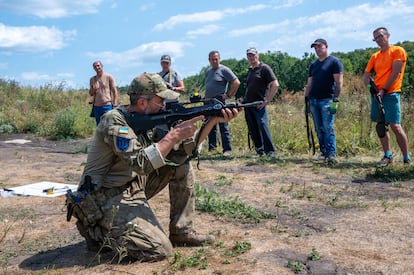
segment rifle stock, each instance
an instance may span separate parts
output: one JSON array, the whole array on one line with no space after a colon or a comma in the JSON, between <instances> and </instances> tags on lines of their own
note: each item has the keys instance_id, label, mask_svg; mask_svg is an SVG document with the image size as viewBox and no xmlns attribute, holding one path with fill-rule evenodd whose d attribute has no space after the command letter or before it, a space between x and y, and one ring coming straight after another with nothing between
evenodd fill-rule
<instances>
[{"instance_id":1,"label":"rifle stock","mask_svg":"<svg viewBox=\"0 0 414 275\"><path fill-rule=\"evenodd\" d=\"M221 110L227 108L231 109L238 108L254 107L263 103L263 101L257 101L249 103L235 103L225 104L216 99L212 98L213 99L201 100L196 102L176 103L170 104L165 111L153 114L126 113L125 117L129 126L133 129L136 134L146 132L155 128L168 132L171 127L173 127L180 122L202 115L206 117L215 116L222 116Z\"/></svg>"}]
</instances>

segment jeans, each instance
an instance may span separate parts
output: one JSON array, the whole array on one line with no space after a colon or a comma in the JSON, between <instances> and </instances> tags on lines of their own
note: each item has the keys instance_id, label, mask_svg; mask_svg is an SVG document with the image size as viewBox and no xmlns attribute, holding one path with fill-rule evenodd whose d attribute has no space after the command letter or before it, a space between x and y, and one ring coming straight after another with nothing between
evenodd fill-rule
<instances>
[{"instance_id":1,"label":"jeans","mask_svg":"<svg viewBox=\"0 0 414 275\"><path fill-rule=\"evenodd\" d=\"M98 125L100 121L101 116L105 113L113 109L113 105L111 104L107 104L109 105L99 106L94 106L93 109L94 116L96 121L96 125Z\"/></svg>"},{"instance_id":2,"label":"jeans","mask_svg":"<svg viewBox=\"0 0 414 275\"><path fill-rule=\"evenodd\" d=\"M232 151L231 144L230 130L229 129L228 123L218 123L218 125L220 129L222 148L223 146L223 152ZM212 129L209 134L208 137L208 149L210 150L214 150L217 146L217 135L218 133L217 128L217 123Z\"/></svg>"},{"instance_id":3,"label":"jeans","mask_svg":"<svg viewBox=\"0 0 414 275\"><path fill-rule=\"evenodd\" d=\"M336 138L334 130L334 120L335 116L329 112L329 106L333 99L318 99L310 98L310 110L312 114L315 129L319 141L320 149L321 154L326 157L332 156L336 156Z\"/></svg>"},{"instance_id":4,"label":"jeans","mask_svg":"<svg viewBox=\"0 0 414 275\"><path fill-rule=\"evenodd\" d=\"M248 129L254 143L256 152L260 155L274 153L275 149L272 142L272 138L268 124L268 114L266 108L260 110L255 107L246 107L244 110L246 122L248 127Z\"/></svg>"},{"instance_id":5,"label":"jeans","mask_svg":"<svg viewBox=\"0 0 414 275\"><path fill-rule=\"evenodd\" d=\"M219 128L220 130L221 138L221 142L223 150L223 154L225 152L232 151L231 142L230 132L228 123L218 123ZM208 135L208 151L216 149L218 136L217 123L211 130L209 134ZM225 104L225 100L222 98L222 94L221 94L214 97L218 100L224 104Z\"/></svg>"}]
</instances>

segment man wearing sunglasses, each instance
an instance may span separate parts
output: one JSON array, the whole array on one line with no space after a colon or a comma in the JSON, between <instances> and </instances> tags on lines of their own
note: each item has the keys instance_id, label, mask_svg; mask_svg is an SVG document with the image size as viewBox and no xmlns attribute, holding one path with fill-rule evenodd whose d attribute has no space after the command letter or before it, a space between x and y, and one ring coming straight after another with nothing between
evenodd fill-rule
<instances>
[{"instance_id":1,"label":"man wearing sunglasses","mask_svg":"<svg viewBox=\"0 0 414 275\"><path fill-rule=\"evenodd\" d=\"M388 131L388 125L394 133L399 147L403 156L403 163L408 165L411 161L408 150L408 140L405 132L401 125L401 112L400 99L401 89L407 58L406 50L399 46L390 45L389 40L390 34L386 27L379 27L373 31L373 40L381 49L371 56L365 69L363 80L367 86L370 82L370 77L375 75L374 81L384 106L384 116L379 119L379 106L372 96L371 101L371 120L378 123L377 133L384 152L384 155L379 164L385 166L393 162L393 158L390 145L390 135Z\"/></svg>"},{"instance_id":2,"label":"man wearing sunglasses","mask_svg":"<svg viewBox=\"0 0 414 275\"><path fill-rule=\"evenodd\" d=\"M79 207L74 209L78 229L87 242L88 249L96 251L103 247L111 247L115 252L125 248L128 256L139 261L159 261L171 255L173 246L200 246L214 241L213 236L197 234L193 227L193 218L195 210L195 195L193 171L189 158L197 145L193 139L197 133L196 123L204 119L204 116L199 116L176 125L157 142L153 142L151 133L135 131L128 125L127 113L146 114L160 113L165 107L165 100L178 99L179 93L169 90L159 74L145 73L133 79L129 87L130 105L122 106L103 115L88 152L87 160L77 193L82 197L92 196L91 200L82 200ZM169 184L170 209L169 238L164 231L147 201L161 191ZM205 138L215 124L229 121L238 115L238 110L223 109L221 117L211 117L200 134L199 143Z\"/></svg>"}]
</instances>

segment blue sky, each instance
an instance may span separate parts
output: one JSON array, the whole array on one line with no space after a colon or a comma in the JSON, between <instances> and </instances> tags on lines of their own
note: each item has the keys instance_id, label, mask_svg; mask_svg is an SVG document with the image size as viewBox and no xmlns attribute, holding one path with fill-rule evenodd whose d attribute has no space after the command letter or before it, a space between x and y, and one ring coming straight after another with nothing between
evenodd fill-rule
<instances>
[{"instance_id":1,"label":"blue sky","mask_svg":"<svg viewBox=\"0 0 414 275\"><path fill-rule=\"evenodd\" d=\"M68 88L87 88L91 76L95 74L92 68L92 61L99 60L103 61L105 71L114 76L118 86L127 86L135 76L143 72L157 72L161 69L159 61L162 54L170 54L172 58L172 67L184 77L199 73L202 68L209 65L207 56L210 50L219 50L222 59L245 58L245 50L252 45L261 52L280 51L299 58L307 52L313 52L309 45L317 38L325 38L328 42L330 51L345 52L377 46L372 40L372 32L376 27L385 26L390 30L392 43L414 40L414 1L402 0L373 1L355 0L334 1L324 0L283 0L241 1L237 0L216 1L178 0L174 1L94 0L0 0L0 78L16 81L23 85L37 87L41 85L63 83Z\"/></svg>"}]
</instances>

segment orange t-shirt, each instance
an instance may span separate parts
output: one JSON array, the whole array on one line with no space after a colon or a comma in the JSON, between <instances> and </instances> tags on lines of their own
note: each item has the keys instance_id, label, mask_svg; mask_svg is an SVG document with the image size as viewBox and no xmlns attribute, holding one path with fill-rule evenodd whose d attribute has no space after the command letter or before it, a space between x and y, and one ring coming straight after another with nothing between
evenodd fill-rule
<instances>
[{"instance_id":1,"label":"orange t-shirt","mask_svg":"<svg viewBox=\"0 0 414 275\"><path fill-rule=\"evenodd\" d=\"M383 88L386 83L392 72L392 64L397 61L402 61L403 65L400 73L397 78L394 82L389 88L387 93L396 92L401 92L401 89L403 78L407 57L406 51L402 47L398 46L390 46L385 52L379 51L373 54L370 59L364 71L368 73L374 71L376 75L374 82L376 86L379 90Z\"/></svg>"}]
</instances>

